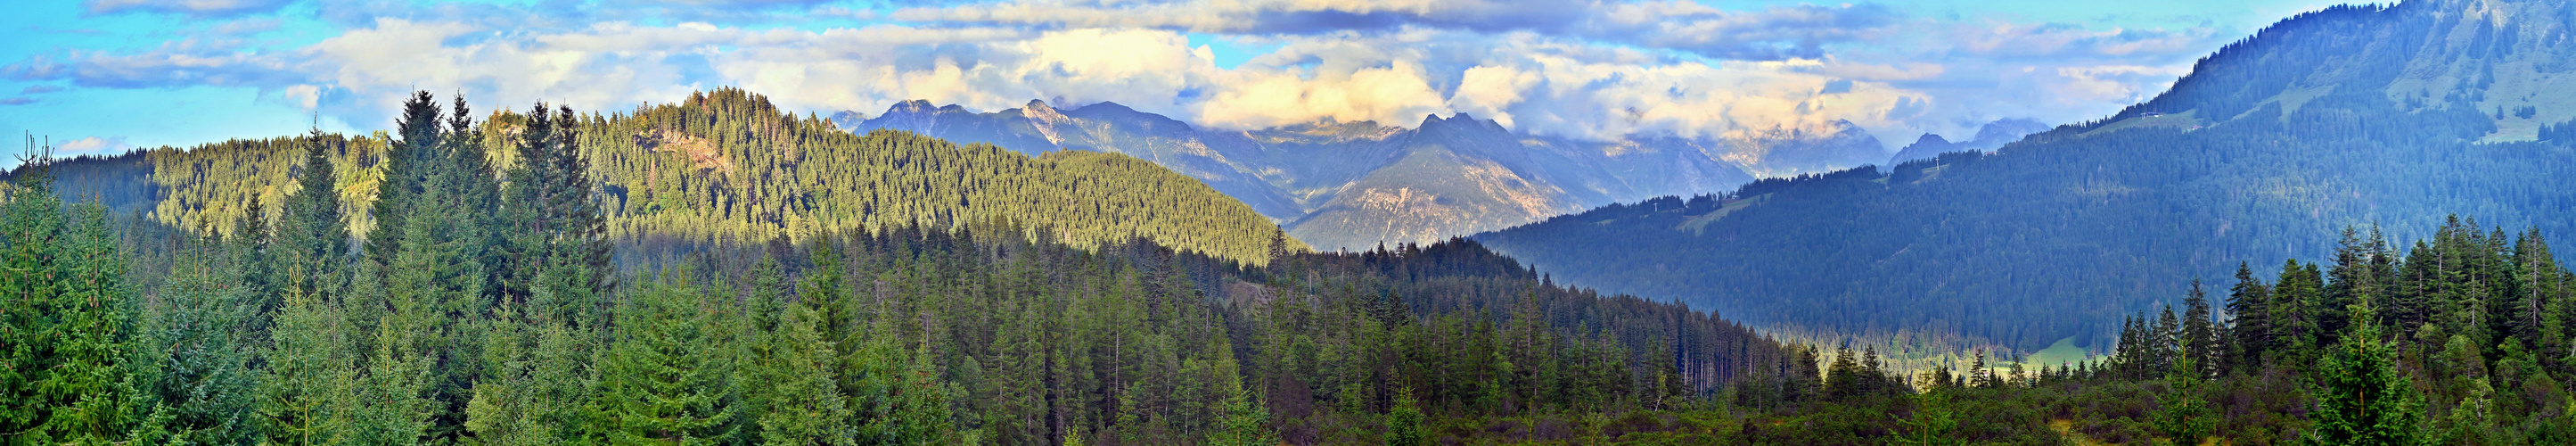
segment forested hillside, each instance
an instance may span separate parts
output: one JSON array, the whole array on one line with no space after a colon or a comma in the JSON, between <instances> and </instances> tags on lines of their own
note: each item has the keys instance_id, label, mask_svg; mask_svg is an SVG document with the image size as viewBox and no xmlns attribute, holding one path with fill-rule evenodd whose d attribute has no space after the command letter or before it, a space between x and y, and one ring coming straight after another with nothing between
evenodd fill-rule
<instances>
[{"instance_id":1,"label":"forested hillside","mask_svg":"<svg viewBox=\"0 0 2576 446\"><path fill-rule=\"evenodd\" d=\"M755 93L725 89L694 95L686 101L612 114L584 114L545 118L549 131L557 131L591 163L580 171L599 184L611 239L626 249L657 249L677 243L791 238L863 228L1005 219L1055 227L1062 242L1089 248L1140 236L1164 245L1252 263L1265 262L1272 239L1283 236L1274 225L1248 207L1190 178L1121 154L1075 151L1032 157L982 144L961 146L905 132L845 133L823 120L786 114ZM354 229L363 234L375 224L372 211L382 177L396 162L388 148L400 135L378 134L359 138L331 134L209 144L184 150L164 148L110 158L85 158L62 162L59 175L74 196L106 190L102 201L122 212L140 208L162 223L227 233L255 200L273 205L297 190L292 179L302 159L301 140L323 140ZM494 175L517 164L533 122L525 110L460 121L460 144L472 144ZM149 185L124 184L137 178L150 178ZM1289 239L1290 249L1305 249L1303 242Z\"/></svg>"},{"instance_id":2,"label":"forested hillside","mask_svg":"<svg viewBox=\"0 0 2576 446\"><path fill-rule=\"evenodd\" d=\"M2293 17L2204 59L2167 94L2102 121L2060 127L1989 154L1959 153L1894 166L1758 181L1730 194L1665 198L1612 206L1476 237L1571 284L1687 302L1766 326L1884 337L1904 332L1959 332L2026 353L2071 336L2080 347L2110 348L2118 316L2144 310L2190 280L2225 278L2242 258L2313 258L2329 253L2341 227L2376 224L2394 234L2430 234L2449 215L2476 215L2486 224L2563 238L2576 235L2566 210L2576 209L2576 149L2564 141L2529 142L2535 122L2576 116L2573 90L2531 87L2574 78L2563 66L2576 52L2564 44L2575 8L2559 2L2439 2L2329 9Z\"/></svg>"},{"instance_id":3,"label":"forested hillside","mask_svg":"<svg viewBox=\"0 0 2576 446\"><path fill-rule=\"evenodd\" d=\"M2240 263L2232 280L2193 283L2167 292L2161 307L2125 319L2111 355L2096 360L2054 364L1990 363L1981 352L1969 363L1897 375L1878 367L1875 352L1837 349L1818 392L1784 399L1757 388L1761 380L1742 381L1735 397L1739 407L1769 409L1747 420L1733 440L1740 444L2213 444L2458 445L2565 444L2576 440L2567 380L2576 377L2569 351L2576 305L2576 280L2537 233L2508 233L2454 218L2407 245L2358 229L2317 262L2283 261L2276 276L2269 267Z\"/></svg>"},{"instance_id":4,"label":"forested hillside","mask_svg":"<svg viewBox=\"0 0 2576 446\"><path fill-rule=\"evenodd\" d=\"M615 249L619 209L636 201L591 164L605 136L634 134L557 107L480 123L418 93L372 152L322 133L257 143L300 153L301 162L226 167L289 170L278 198L249 192L224 231L118 216L96 201L57 195L56 165L38 157L0 186L0 292L0 339L11 351L0 384L0 429L22 443L375 444L1182 444L1375 443L1425 438L1440 421L1509 417L1578 420L1599 412L1693 408L1745 377L1813 368L1815 351L1778 344L1743 327L1682 306L1555 286L1524 266L1463 239L1354 254L1299 251L1272 226L1207 235L1264 237L1254 262L1163 246L1142 235L1085 242L1046 220L970 214L759 236L715 231L705 238L671 237L637 249ZM880 203L935 203L946 184L926 184ZM1020 162L1118 165L1116 155L1083 153ZM954 148L912 135L881 131L872 141L919 142L914 151ZM1115 185L1108 176L1078 186L1123 195L1154 183ZM889 156L919 170L951 158ZM1107 196L1057 205L1078 210L1119 202ZM374 163L348 164L349 153L377 153Z\"/></svg>"},{"instance_id":5,"label":"forested hillside","mask_svg":"<svg viewBox=\"0 0 2576 446\"><path fill-rule=\"evenodd\" d=\"M1813 362L1815 352L1782 347L1739 326L1687 308L1548 285L1525 267L1464 240L1357 254L1298 253L1272 238L1265 269L1132 239L1080 249L1049 228L996 219L933 227L911 225L818 232L800 239L722 240L615 264L607 255L606 192L589 188L577 139L549 123L574 116L560 110L527 120L515 168L483 165L469 119L441 120L422 95L407 115L374 207L387 232L353 234L343 214L326 136L287 141L305 150L296 188L275 207L250 207L229 233L208 235L147 220L115 220L101 204L65 205L41 159L7 185L5 247L11 364L0 378L11 406L0 427L28 442L357 443L1027 444L1356 443L1423 434L1420 417L1550 416L1686 406L1755 371ZM1414 413L1414 426L1381 422L1390 413ZM364 251L346 249L359 234L369 237Z\"/></svg>"}]
</instances>

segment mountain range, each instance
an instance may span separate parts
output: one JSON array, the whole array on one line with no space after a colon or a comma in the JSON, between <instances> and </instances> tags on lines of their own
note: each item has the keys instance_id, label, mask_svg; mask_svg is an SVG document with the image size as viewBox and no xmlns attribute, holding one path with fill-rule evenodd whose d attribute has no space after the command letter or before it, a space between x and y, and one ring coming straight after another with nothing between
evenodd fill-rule
<instances>
[{"instance_id":1,"label":"mountain range","mask_svg":"<svg viewBox=\"0 0 2576 446\"><path fill-rule=\"evenodd\" d=\"M1928 159L1947 153L1965 151L1989 152L2029 135L2049 130L2053 127L2035 120L2020 118L2008 118L1982 125L1972 139L1963 141L1950 141L1940 135L1927 133L1898 151L1884 166L1893 166L1912 161Z\"/></svg>"},{"instance_id":2,"label":"mountain range","mask_svg":"<svg viewBox=\"0 0 2576 446\"><path fill-rule=\"evenodd\" d=\"M2177 303L2197 279L2208 289L2225 290L2242 262L2268 276L2281 259L2322 259L2344 247L2373 245L2373 234L2430 234L2456 217L2506 240L2508 232L2549 238L2576 236L2568 210L2576 208L2576 143L2540 133L2576 120L2576 26L2576 4L2539 1L2445 0L2328 8L2282 21L2201 60L2166 93L2100 120L2058 127L1985 152L1959 152L1918 159L1959 145L1931 137L1907 149L1896 166L1758 181L1727 194L1661 198L1605 207L1475 237L1571 284L1686 302L1756 324L1867 334L1959 332L2010 348L2035 349L2068 339L2080 346L2108 347L2122 317ZM2404 252L2414 240L2385 240L2385 245Z\"/></svg>"},{"instance_id":3,"label":"mountain range","mask_svg":"<svg viewBox=\"0 0 2576 446\"><path fill-rule=\"evenodd\" d=\"M1750 132L1737 138L1644 136L1604 141L1527 134L1472 115L1428 116L1410 129L1373 122L1318 122L1256 130L1208 129L1107 101L1064 110L1037 99L1022 107L982 113L920 101L901 102L874 118L844 111L832 117L844 129L859 133L882 129L904 130L962 143L984 143L1032 154L1063 150L1116 152L1152 161L1200 180L1280 222L1293 236L1320 249L1366 250L1381 244L1420 243L1511 226L1618 201L1723 190L1766 176L1820 172L1878 162L1887 155L1882 143L1854 124L1839 121L1824 129L1781 128Z\"/></svg>"}]
</instances>

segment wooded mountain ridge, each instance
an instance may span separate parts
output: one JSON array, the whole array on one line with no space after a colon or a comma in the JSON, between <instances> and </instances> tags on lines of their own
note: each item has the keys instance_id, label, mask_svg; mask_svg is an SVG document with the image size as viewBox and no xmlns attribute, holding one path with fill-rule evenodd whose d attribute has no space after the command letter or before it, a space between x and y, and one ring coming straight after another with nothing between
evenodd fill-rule
<instances>
[{"instance_id":1,"label":"wooded mountain ridge","mask_svg":"<svg viewBox=\"0 0 2576 446\"><path fill-rule=\"evenodd\" d=\"M2576 6L2561 2L2429 1L2387 6L2339 6L2286 19L2201 61L2167 93L2101 120L2059 127L1989 153L1963 152L1892 166L1756 181L1728 194L1661 198L1606 207L1475 237L1570 283L1623 293L1678 299L1756 324L1888 337L1904 332L1961 332L2026 352L2069 337L2093 348L2108 348L2117 317L2171 303L2171 290L2193 280L2224 277L2245 258L2318 258L2328 253L2342 228L2377 225L2392 234L2430 234L2449 215L2473 216L2487 228L2565 238L2576 233L2565 212L2576 207L2576 141L2533 138L2542 124L2576 118L2576 90L2544 86L2576 81Z\"/></svg>"}]
</instances>

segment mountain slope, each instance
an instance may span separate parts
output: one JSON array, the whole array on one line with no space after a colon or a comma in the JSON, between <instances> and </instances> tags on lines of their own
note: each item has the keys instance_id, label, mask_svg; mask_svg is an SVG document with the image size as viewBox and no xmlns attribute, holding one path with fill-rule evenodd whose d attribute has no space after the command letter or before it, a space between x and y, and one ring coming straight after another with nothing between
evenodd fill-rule
<instances>
[{"instance_id":1,"label":"mountain slope","mask_svg":"<svg viewBox=\"0 0 2576 446\"><path fill-rule=\"evenodd\" d=\"M1271 243L1284 233L1249 207L1186 176L1145 161L1117 153L1065 152L1033 157L982 144L961 145L904 132L846 133L824 121L800 118L777 110L764 97L739 90L722 89L628 114L581 116L581 148L593 167L611 235L626 245L801 238L815 233L918 224L948 224L1003 219L1051 229L1060 242L1089 248L1141 237L1163 245L1256 264L1269 261ZM273 209L295 186L288 176L301 152L301 137L211 144L187 150L167 148L58 164L58 178L88 190L117 191L107 204L118 209L151 209L154 219L181 227L227 232L254 195ZM366 207L373 199L385 138L381 135L347 138L324 136L331 147L354 231L364 232ZM483 123L481 133L496 165L508 167L522 117L502 112ZM88 186L96 178L149 178L148 191ZM1304 244L1286 239L1293 250Z\"/></svg>"},{"instance_id":2,"label":"mountain slope","mask_svg":"<svg viewBox=\"0 0 2576 446\"><path fill-rule=\"evenodd\" d=\"M2453 1L2409 3L2393 7L2338 7L2285 20L2200 62L2172 91L2103 120L2056 128L1987 154L1964 152L1898 165L1885 174L1869 169L1757 182L1726 196L1657 200L1605 208L1478 236L1494 249L1529 261L1563 281L1611 291L1682 300L1752 322L1851 333L1953 330L2033 350L2067 336L2101 347L2119 316L2178 300L2191 279L2217 281L2233 274L2234 259L2321 258L2347 226L2379 224L2389 234L2430 234L2451 213L2512 230L2529 227L2557 237L2576 235L2564 211L2576 208L2576 151L2561 143L2516 142L2523 122L2576 117L2576 90L2511 87L2515 82L2547 86L2570 80L2576 49L2565 45L2576 8L2551 2Z\"/></svg>"},{"instance_id":3,"label":"mountain slope","mask_svg":"<svg viewBox=\"0 0 2576 446\"><path fill-rule=\"evenodd\" d=\"M1521 134L1472 116L1430 117L1411 130L1369 122L1322 122L1259 130L1195 129L1182 122L1106 102L1060 111L1041 101L989 114L912 100L894 106L878 117L853 122L856 113L836 114L837 123L854 132L896 128L963 142L982 142L1033 154L1064 150L1116 152L1150 160L1204 182L1287 224L1301 239L1323 248L1367 249L1381 243L1424 243L1462 234L1505 227L1591 206L1660 195L1714 191L1752 180L1740 164L1792 172L1867 164L1885 155L1876 140L1846 123L1829 133L1783 130L1740 140L1644 138L1602 142Z\"/></svg>"}]
</instances>

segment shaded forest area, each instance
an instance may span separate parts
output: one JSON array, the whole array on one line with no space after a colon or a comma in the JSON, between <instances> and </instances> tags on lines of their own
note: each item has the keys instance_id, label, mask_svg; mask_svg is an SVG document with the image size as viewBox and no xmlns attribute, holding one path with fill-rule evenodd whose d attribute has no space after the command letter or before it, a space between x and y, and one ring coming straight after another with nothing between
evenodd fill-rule
<instances>
[{"instance_id":1,"label":"shaded forest area","mask_svg":"<svg viewBox=\"0 0 2576 446\"><path fill-rule=\"evenodd\" d=\"M2105 119L2033 135L1991 154L1963 152L1898 165L1757 181L1731 193L1654 199L1592 210L1474 238L1569 283L1611 292L1673 298L1752 324L1811 332L1877 336L1903 331L1964 334L1954 351L1985 345L2029 353L2072 335L2080 348L2109 349L2120 316L2148 309L2190 280L2223 278L2243 259L2314 258L2332 251L2339 227L2380 224L2396 234L2429 234L2443 225L2443 215L2471 215L2512 229L2533 228L2558 237L2576 236L2576 224L2558 214L2575 207L2576 147L2550 130L2542 141L2481 142L2499 126L2479 104L2510 56L2548 60L2542 48L2514 48L2513 35L2449 12L2450 4L2411 1L2402 5L2333 7L2286 20L2202 60L2170 92ZM2387 88L2410 71L2462 70L2457 92L2394 96ZM2480 36L2464 46L2443 36L2466 27Z\"/></svg>"}]
</instances>

